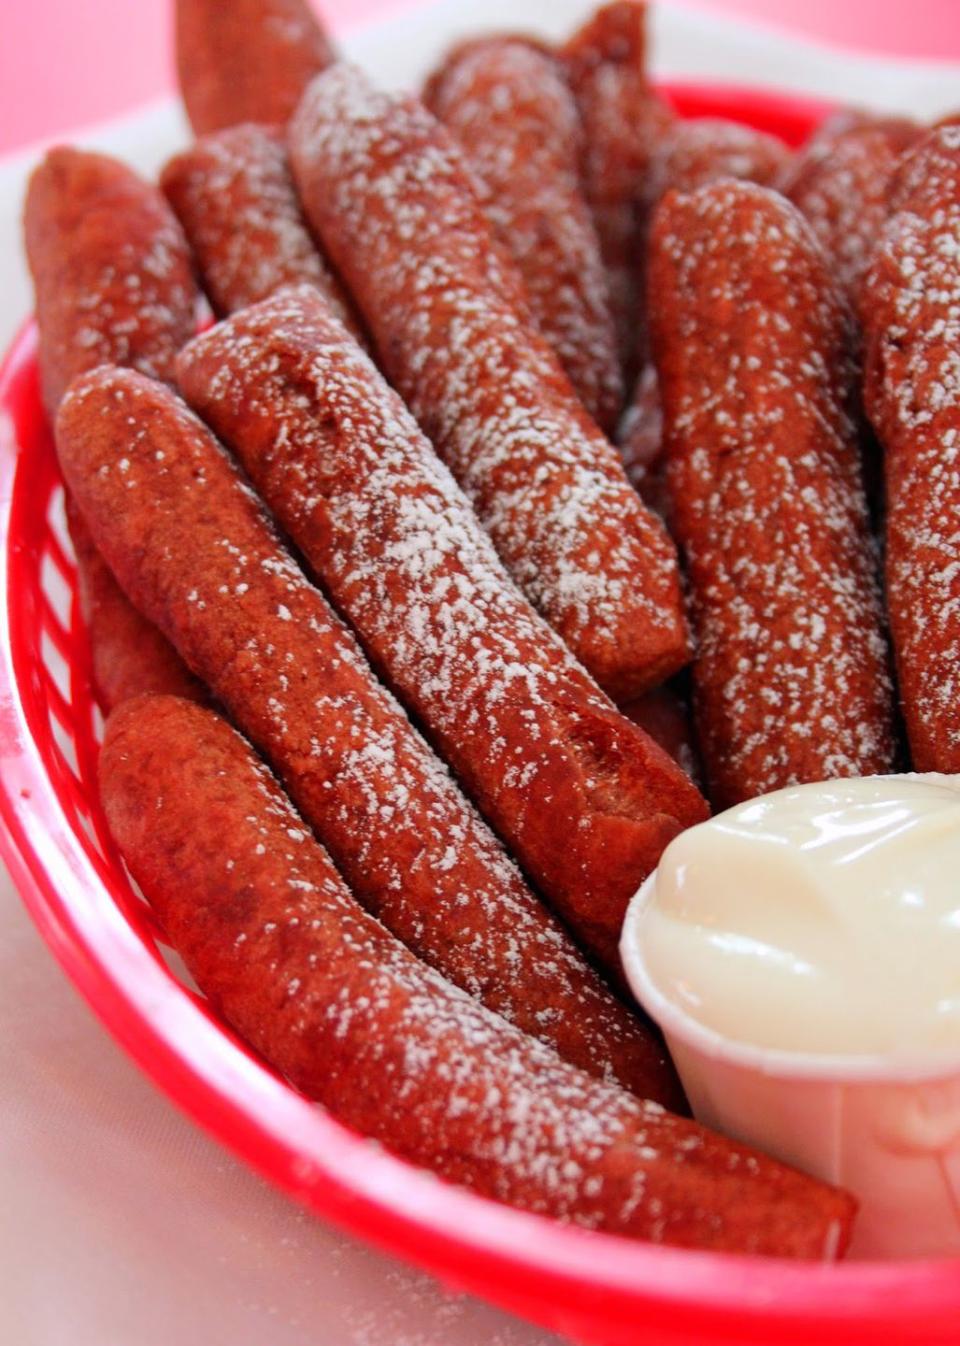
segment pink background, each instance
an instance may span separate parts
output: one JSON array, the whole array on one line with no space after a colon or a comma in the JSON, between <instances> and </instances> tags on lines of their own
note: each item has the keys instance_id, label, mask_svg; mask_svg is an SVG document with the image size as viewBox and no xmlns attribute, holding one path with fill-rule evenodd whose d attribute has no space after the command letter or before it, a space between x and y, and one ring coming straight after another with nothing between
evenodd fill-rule
<instances>
[{"instance_id":1,"label":"pink background","mask_svg":"<svg viewBox=\"0 0 960 1346\"><path fill-rule=\"evenodd\" d=\"M172 88L169 23L170 0L3 0L2 37L0 44L0 154L77 125L112 117ZM702 7L755 18L867 50L910 56L960 57L960 0L696 0ZM373 16L400 9L411 0L320 0L319 7L335 30L361 23ZM585 12L592 0L584 0Z\"/></svg>"}]
</instances>

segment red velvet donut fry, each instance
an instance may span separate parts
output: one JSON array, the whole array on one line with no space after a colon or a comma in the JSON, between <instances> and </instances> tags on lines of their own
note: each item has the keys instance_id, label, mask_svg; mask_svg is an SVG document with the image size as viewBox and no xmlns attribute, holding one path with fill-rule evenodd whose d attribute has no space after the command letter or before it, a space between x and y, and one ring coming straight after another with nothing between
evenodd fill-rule
<instances>
[{"instance_id":1,"label":"red velvet donut fry","mask_svg":"<svg viewBox=\"0 0 960 1346\"><path fill-rule=\"evenodd\" d=\"M26 248L35 291L42 389L48 414L53 417L65 390L76 375L105 363L128 365L161 379L173 380L176 351L194 333L197 294L185 239L161 193L117 160L68 147L51 150L31 177L24 213ZM103 706L108 709L124 698L154 690L201 697L202 691L165 638L130 603L109 572L67 496L67 517L76 555L81 610L88 627L94 686Z\"/></svg>"},{"instance_id":2,"label":"red velvet donut fry","mask_svg":"<svg viewBox=\"0 0 960 1346\"><path fill-rule=\"evenodd\" d=\"M205 136L166 164L160 183L188 238L211 306L221 315L260 301L287 283L308 282L318 287L337 315L356 332L360 330L350 302L318 250L304 218L289 169L283 130L276 127L244 124Z\"/></svg>"},{"instance_id":3,"label":"red velvet donut fry","mask_svg":"<svg viewBox=\"0 0 960 1346\"><path fill-rule=\"evenodd\" d=\"M579 1065L674 1106L682 1095L660 1041L620 1005L528 887L489 831L366 663L355 641L278 541L259 502L203 424L166 389L128 371L101 369L74 384L58 417L57 444L64 471L95 540L127 593L172 641L192 670L210 686L219 703L272 763L358 897L407 944L448 978Z\"/></svg>"},{"instance_id":4,"label":"red velvet donut fry","mask_svg":"<svg viewBox=\"0 0 960 1346\"><path fill-rule=\"evenodd\" d=\"M721 178L732 178L775 187L789 164L790 153L782 139L725 118L678 119L657 147L649 182L649 200L652 207L669 190L688 192Z\"/></svg>"},{"instance_id":5,"label":"red velvet donut fry","mask_svg":"<svg viewBox=\"0 0 960 1346\"><path fill-rule=\"evenodd\" d=\"M887 597L901 699L914 765L918 771L960 772L960 369L960 126L935 131L903 159L893 181L890 203L894 211L862 290L861 313L865 342L865 404L885 452Z\"/></svg>"},{"instance_id":6,"label":"red velvet donut fry","mask_svg":"<svg viewBox=\"0 0 960 1346\"><path fill-rule=\"evenodd\" d=\"M648 207L653 208L667 190L690 191L724 177L758 182L762 185L774 185L783 172L789 154L782 141L744 125L722 119L702 118L677 121L661 140L654 153L646 188ZM655 367L649 358L643 365L627 409L618 430L617 439L627 475L646 503L669 522L669 508L663 477L662 415Z\"/></svg>"},{"instance_id":7,"label":"red velvet donut fry","mask_svg":"<svg viewBox=\"0 0 960 1346\"><path fill-rule=\"evenodd\" d=\"M657 152L676 121L673 112L651 88L646 71L646 6L633 0L617 0L598 9L558 52L577 102L584 129L585 148L583 163L584 189L595 219L607 273L627 387L632 385L645 354L646 336L643 320L643 262L650 180Z\"/></svg>"},{"instance_id":8,"label":"red velvet donut fry","mask_svg":"<svg viewBox=\"0 0 960 1346\"><path fill-rule=\"evenodd\" d=\"M377 93L358 72L341 65L316 78L290 127L292 163L308 216L355 298L378 345L383 367L472 501L507 569L604 689L622 699L655 685L687 660L688 649L675 552L662 526L642 505L626 479L618 456L586 415L552 352L527 318L519 277L503 261L449 133L415 100Z\"/></svg>"},{"instance_id":9,"label":"red velvet donut fry","mask_svg":"<svg viewBox=\"0 0 960 1346\"><path fill-rule=\"evenodd\" d=\"M242 123L283 124L288 120L309 80L336 58L330 41L310 0L175 0L175 41L177 70L181 94L194 132L198 136Z\"/></svg>"},{"instance_id":10,"label":"red velvet donut fry","mask_svg":"<svg viewBox=\"0 0 960 1346\"><path fill-rule=\"evenodd\" d=\"M618 974L618 942L626 905L673 835L706 816L705 804L682 772L647 736L620 715L509 580L470 507L399 398L312 288L298 287L237 315L190 344L177 366L184 395L237 455L258 491L360 638L371 660L428 734L483 813L575 935Z\"/></svg>"},{"instance_id":11,"label":"red velvet donut fry","mask_svg":"<svg viewBox=\"0 0 960 1346\"><path fill-rule=\"evenodd\" d=\"M558 356L586 408L605 431L611 434L622 406L624 390L606 276L594 222L581 188L580 165L583 133L575 100L555 58L524 40L496 37L469 43L451 53L426 87L425 102L457 139L474 174L481 203L499 239L520 269L537 325Z\"/></svg>"},{"instance_id":12,"label":"red velvet donut fry","mask_svg":"<svg viewBox=\"0 0 960 1346\"><path fill-rule=\"evenodd\" d=\"M159 379L172 379L176 353L194 332L197 292L185 238L162 193L119 161L104 155L65 147L52 148L31 176L24 209L25 245L36 297L36 316L40 340L39 359L44 402L51 420L69 383L78 374L104 363L127 365Z\"/></svg>"},{"instance_id":13,"label":"red velvet donut fry","mask_svg":"<svg viewBox=\"0 0 960 1346\"><path fill-rule=\"evenodd\" d=\"M915 122L899 118L886 118L847 110L828 120L797 155L780 182L780 189L809 220L836 277L850 301L856 304L860 283L885 226L888 212L887 197L891 177L900 155L922 134Z\"/></svg>"},{"instance_id":14,"label":"red velvet donut fry","mask_svg":"<svg viewBox=\"0 0 960 1346\"><path fill-rule=\"evenodd\" d=\"M806 223L782 197L756 185L723 180L686 195L668 194L654 219L650 264L650 313L664 412L664 438L672 522L687 558L698 653L693 672L699 738L714 803L720 807L797 782L884 772L892 768L891 694L855 423L849 318Z\"/></svg>"},{"instance_id":15,"label":"red velvet donut fry","mask_svg":"<svg viewBox=\"0 0 960 1346\"><path fill-rule=\"evenodd\" d=\"M133 700L111 717L100 764L101 791L109 824L124 857L199 985L226 1020L304 1093L322 1103L342 1121L444 1178L514 1206L576 1224L675 1245L819 1259L837 1256L847 1243L855 1204L850 1197L577 1070L443 981L356 904L324 850L310 836L269 773L235 732L215 715L173 697Z\"/></svg>"},{"instance_id":16,"label":"red velvet donut fry","mask_svg":"<svg viewBox=\"0 0 960 1346\"><path fill-rule=\"evenodd\" d=\"M205 690L189 672L172 646L155 626L140 614L123 593L93 542L72 498L67 495L66 508L68 527L75 551L80 610L87 627L90 644L93 687L102 707L108 711L128 699L151 693L165 693L200 701L206 698Z\"/></svg>"}]
</instances>

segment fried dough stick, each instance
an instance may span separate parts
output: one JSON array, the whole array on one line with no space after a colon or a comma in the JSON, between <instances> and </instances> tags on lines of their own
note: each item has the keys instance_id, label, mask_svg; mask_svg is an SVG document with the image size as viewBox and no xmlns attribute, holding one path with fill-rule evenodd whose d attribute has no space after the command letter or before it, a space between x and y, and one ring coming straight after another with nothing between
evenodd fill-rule
<instances>
[{"instance_id":1,"label":"fried dough stick","mask_svg":"<svg viewBox=\"0 0 960 1346\"><path fill-rule=\"evenodd\" d=\"M712 800L720 807L798 782L881 773L893 769L891 686L853 410L855 397L850 318L806 222L780 195L753 184L723 180L686 195L668 194L654 219L650 271L653 344L663 400L665 450L672 522L687 559L698 653L693 669L696 717Z\"/></svg>"},{"instance_id":2,"label":"fried dough stick","mask_svg":"<svg viewBox=\"0 0 960 1346\"><path fill-rule=\"evenodd\" d=\"M306 282L316 285L340 318L357 334L360 328L351 303L320 252L304 218L289 168L284 134L281 128L247 123L205 136L166 164L160 182L188 238L211 306L221 316L261 300L288 283Z\"/></svg>"},{"instance_id":3,"label":"fried dough stick","mask_svg":"<svg viewBox=\"0 0 960 1346\"><path fill-rule=\"evenodd\" d=\"M679 120L664 136L654 155L647 187L647 205L652 210L668 190L688 192L725 176L775 186L782 175L789 157L785 144L777 138L732 121L710 118ZM628 477L649 506L669 521L667 498L663 483L662 418L655 368L649 357L643 366L616 437Z\"/></svg>"},{"instance_id":4,"label":"fried dough stick","mask_svg":"<svg viewBox=\"0 0 960 1346\"><path fill-rule=\"evenodd\" d=\"M473 193L463 160L448 132L416 100L378 93L357 70L339 65L314 80L290 126L291 159L307 214L360 307L390 378L467 494L512 576L605 690L623 700L661 681L687 661L689 652L675 552L662 526L643 506L627 480L618 455L587 416L554 355L529 319L519 277L505 262Z\"/></svg>"},{"instance_id":5,"label":"fried dough stick","mask_svg":"<svg viewBox=\"0 0 960 1346\"><path fill-rule=\"evenodd\" d=\"M781 180L780 189L808 219L847 298L856 305L861 282L885 227L888 214L888 192L893 172L902 153L919 139L922 129L909 119L880 117L846 110L827 120L794 158Z\"/></svg>"},{"instance_id":6,"label":"fried dough stick","mask_svg":"<svg viewBox=\"0 0 960 1346\"><path fill-rule=\"evenodd\" d=\"M175 15L176 62L181 94L196 136L242 123L283 124L288 120L309 80L337 58L329 38L308 0L176 0Z\"/></svg>"},{"instance_id":7,"label":"fried dough stick","mask_svg":"<svg viewBox=\"0 0 960 1346\"><path fill-rule=\"evenodd\" d=\"M531 43L504 37L470 42L451 52L427 85L423 101L456 137L475 176L481 204L497 235L521 271L536 324L558 356L586 408L606 433L612 433L623 403L624 388L606 275L594 221L582 190L580 173L583 133L576 103L556 59Z\"/></svg>"},{"instance_id":8,"label":"fried dough stick","mask_svg":"<svg viewBox=\"0 0 960 1346\"><path fill-rule=\"evenodd\" d=\"M439 1176L509 1204L575 1224L669 1244L814 1259L833 1258L846 1246L855 1203L847 1195L584 1074L459 992L421 963L355 902L324 850L309 835L271 775L239 736L218 717L176 698L152 697L129 702L111 717L100 763L100 786L110 828L127 863L199 985L225 1019L296 1086L344 1122Z\"/></svg>"},{"instance_id":9,"label":"fried dough stick","mask_svg":"<svg viewBox=\"0 0 960 1346\"><path fill-rule=\"evenodd\" d=\"M127 365L164 380L173 380L176 351L194 332L197 295L188 249L176 220L159 191L116 160L102 155L64 147L51 150L31 176L24 213L26 248L35 290L42 388L47 412L52 420L65 390L75 375L104 363ZM161 633L130 604L100 557L68 495L67 520L75 551L81 611L88 626L94 687L103 706L108 710L125 698L155 690L202 697L203 692Z\"/></svg>"},{"instance_id":10,"label":"fried dough stick","mask_svg":"<svg viewBox=\"0 0 960 1346\"><path fill-rule=\"evenodd\" d=\"M155 626L140 614L123 593L93 542L71 496L66 496L67 523L76 558L80 610L89 632L92 683L97 697L104 709L109 711L125 700L149 693L166 693L200 701L207 700L206 690L191 674L170 643Z\"/></svg>"},{"instance_id":11,"label":"fried dough stick","mask_svg":"<svg viewBox=\"0 0 960 1346\"><path fill-rule=\"evenodd\" d=\"M887 596L900 694L914 766L918 771L960 771L960 582L957 563L960 545L960 126L935 131L903 159L894 180L890 204L894 211L862 290L861 315L865 341L865 406L884 449Z\"/></svg>"},{"instance_id":12,"label":"fried dough stick","mask_svg":"<svg viewBox=\"0 0 960 1346\"><path fill-rule=\"evenodd\" d=\"M369 657L451 766L478 807L574 934L617 975L618 941L626 905L674 835L706 816L706 805L682 771L641 729L622 717L508 578L474 513L402 402L312 288L298 286L243 312L191 343L177 365L180 384L188 401L236 454L257 490L357 633Z\"/></svg>"},{"instance_id":13,"label":"fried dough stick","mask_svg":"<svg viewBox=\"0 0 960 1346\"><path fill-rule=\"evenodd\" d=\"M632 386L645 355L646 337L644 318L644 248L651 177L659 149L675 123L674 113L650 86L646 69L646 6L633 0L618 0L600 7L558 52L581 113L585 139L584 188L593 212L607 269L627 388Z\"/></svg>"},{"instance_id":14,"label":"fried dough stick","mask_svg":"<svg viewBox=\"0 0 960 1346\"><path fill-rule=\"evenodd\" d=\"M678 1106L679 1086L659 1039L619 1003L523 880L494 837L367 664L356 642L278 540L259 501L204 425L167 389L129 371L101 369L75 383L58 417L57 446L68 483L107 562L137 606L156 622L235 722L270 761L359 899L411 948L458 985L583 1067L630 1084L639 1094Z\"/></svg>"}]
</instances>

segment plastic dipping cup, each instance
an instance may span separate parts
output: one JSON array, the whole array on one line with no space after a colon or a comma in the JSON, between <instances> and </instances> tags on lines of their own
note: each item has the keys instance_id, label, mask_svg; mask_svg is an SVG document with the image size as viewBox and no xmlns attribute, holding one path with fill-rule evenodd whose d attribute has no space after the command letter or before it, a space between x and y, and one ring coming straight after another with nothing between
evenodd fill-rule
<instances>
[{"instance_id":1,"label":"plastic dipping cup","mask_svg":"<svg viewBox=\"0 0 960 1346\"><path fill-rule=\"evenodd\" d=\"M882 1055L820 1054L761 1047L732 1039L705 1026L659 990L644 963L643 917L654 891L654 873L631 900L625 919L620 949L627 980L640 1003L661 1028L698 1121L853 1193L861 1203L848 1256L867 1258L960 1256L960 1054L930 1053L912 1063Z\"/></svg>"}]
</instances>

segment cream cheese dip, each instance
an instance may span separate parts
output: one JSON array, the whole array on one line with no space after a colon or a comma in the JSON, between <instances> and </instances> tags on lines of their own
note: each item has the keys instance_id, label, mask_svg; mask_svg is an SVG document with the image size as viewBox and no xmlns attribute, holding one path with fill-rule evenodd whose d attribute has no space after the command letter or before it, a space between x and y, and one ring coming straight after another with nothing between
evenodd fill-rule
<instances>
[{"instance_id":1,"label":"cream cheese dip","mask_svg":"<svg viewBox=\"0 0 960 1346\"><path fill-rule=\"evenodd\" d=\"M620 947L626 975L638 999L662 1028L695 1114L701 1121L855 1193L861 1203L850 1256L885 1257L960 1255L960 776L925 774L843 780L792 787L742 804L676 837L627 910Z\"/></svg>"},{"instance_id":2,"label":"cream cheese dip","mask_svg":"<svg viewBox=\"0 0 960 1346\"><path fill-rule=\"evenodd\" d=\"M960 1048L960 777L928 774L844 780L785 789L737 806L679 836L665 851L645 903L629 917L631 938L641 940L647 973L661 993L709 1028L736 1040L793 1051L829 1053L909 1053Z\"/></svg>"}]
</instances>

